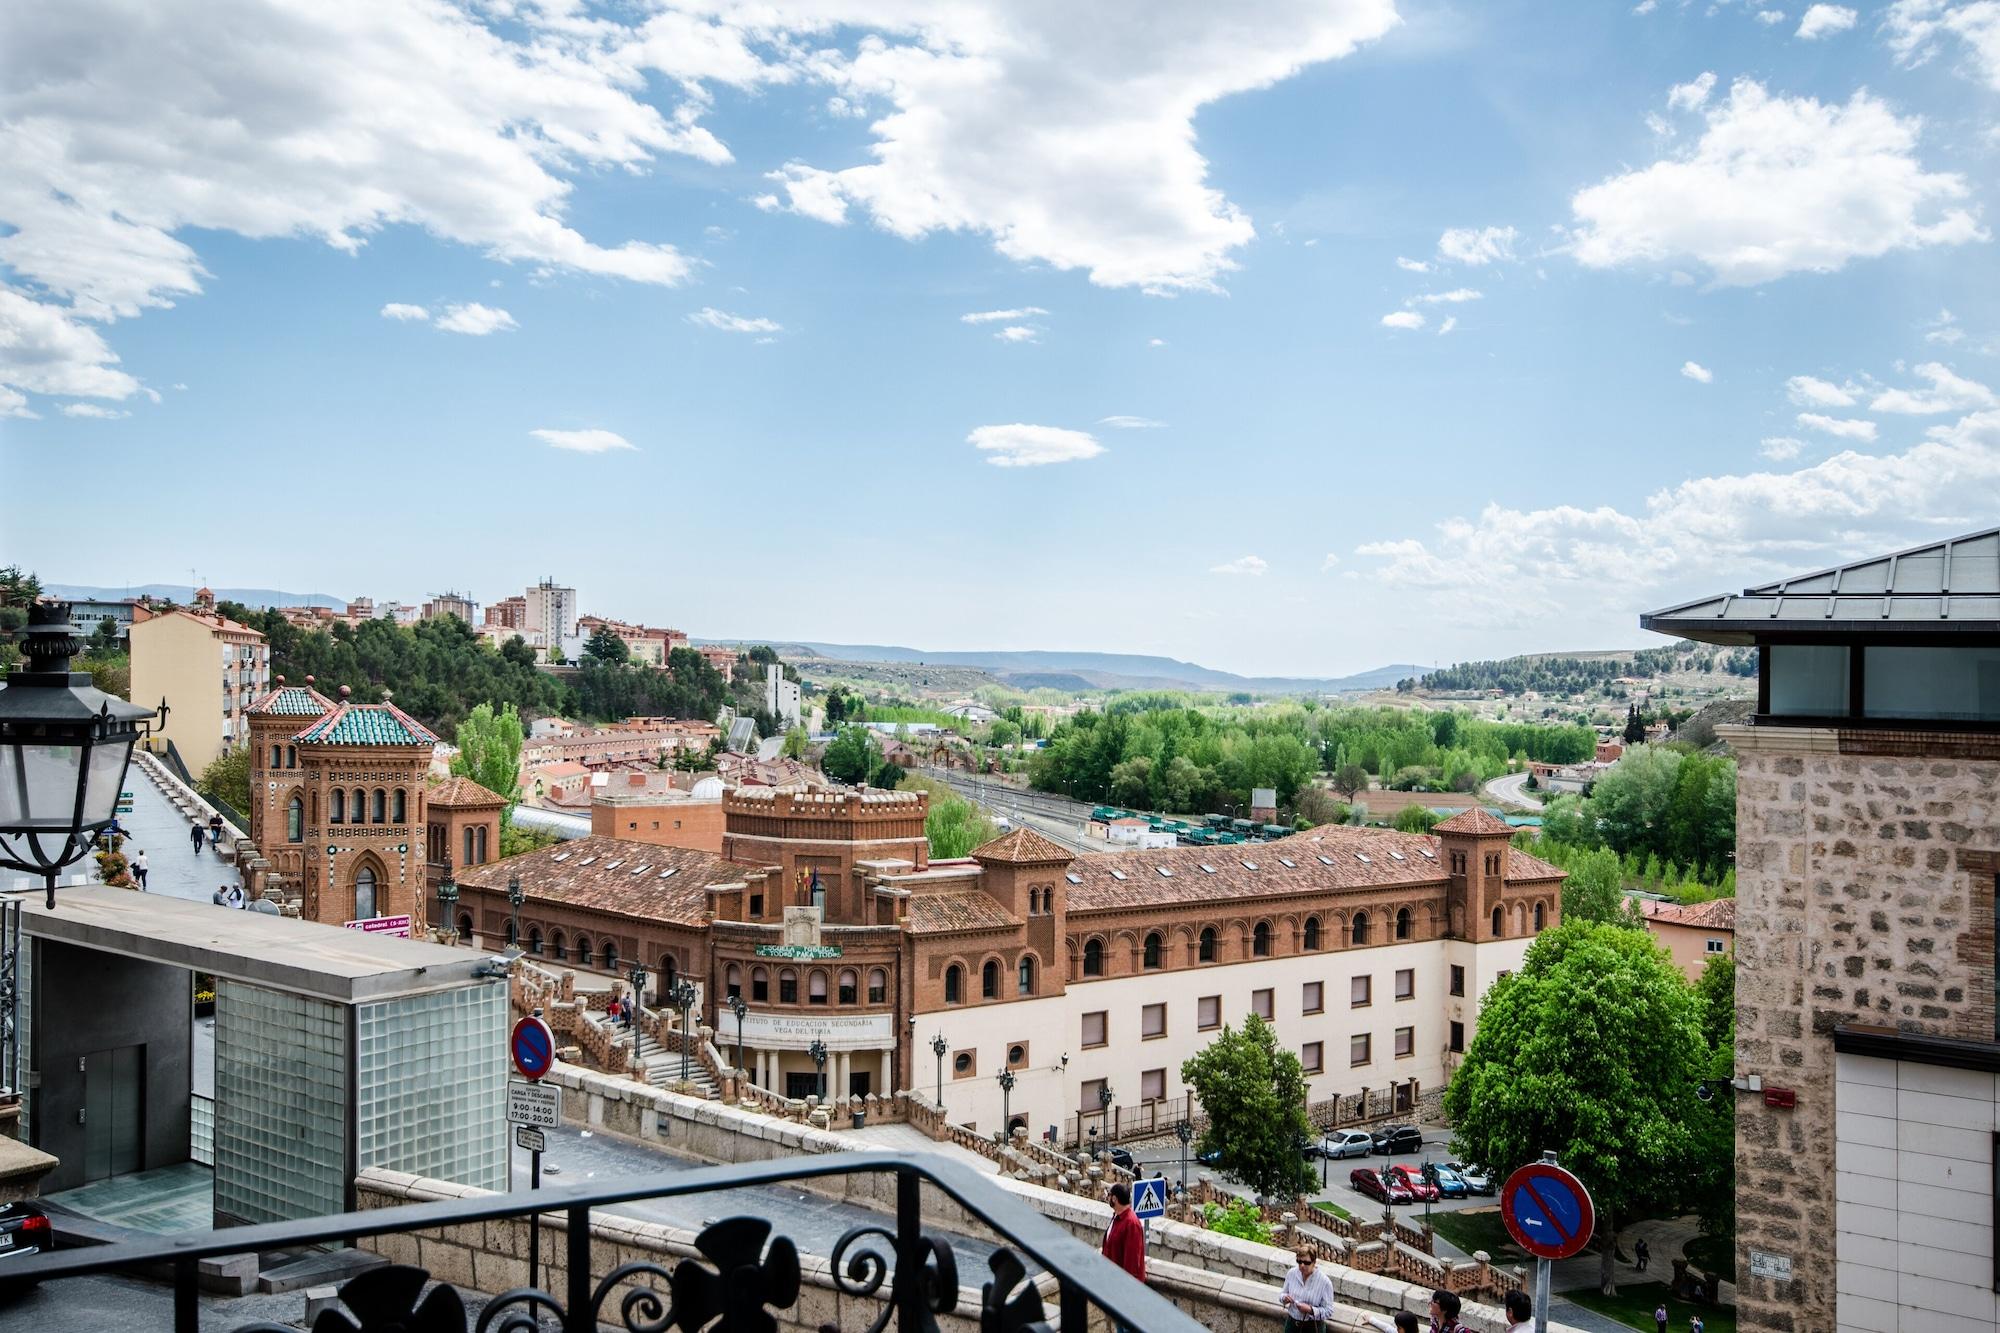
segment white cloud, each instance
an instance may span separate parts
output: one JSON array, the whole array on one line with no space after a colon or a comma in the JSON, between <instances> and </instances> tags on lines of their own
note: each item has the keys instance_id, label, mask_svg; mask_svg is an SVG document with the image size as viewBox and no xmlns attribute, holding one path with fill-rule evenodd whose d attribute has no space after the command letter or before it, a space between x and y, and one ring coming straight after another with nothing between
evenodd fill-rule
<instances>
[{"instance_id":1,"label":"white cloud","mask_svg":"<svg viewBox=\"0 0 2000 1333\"><path fill-rule=\"evenodd\" d=\"M1021 308L970 313L960 316L961 322L974 325L1001 322L1016 322L1036 316L1046 316L1050 313L1043 308L1030 306Z\"/></svg>"},{"instance_id":2,"label":"white cloud","mask_svg":"<svg viewBox=\"0 0 2000 1333\"><path fill-rule=\"evenodd\" d=\"M1768 94L1758 82L1737 80L1726 102L1709 109L1700 143L1687 151L1576 192L1571 206L1579 222L1572 249L1580 262L1593 268L1694 259L1707 266L1723 285L1753 285L1794 272L1834 272L1854 258L1985 238L1973 210L1949 205L1969 194L1962 175L1925 172L1915 155L1921 119L1899 117L1879 98L1860 90L1843 106Z\"/></svg>"},{"instance_id":3,"label":"white cloud","mask_svg":"<svg viewBox=\"0 0 2000 1333\"><path fill-rule=\"evenodd\" d=\"M1785 385L1788 397L1793 404L1805 407L1850 407L1856 403L1855 391L1851 386L1846 388L1811 376L1800 375L1788 378Z\"/></svg>"},{"instance_id":4,"label":"white cloud","mask_svg":"<svg viewBox=\"0 0 2000 1333\"><path fill-rule=\"evenodd\" d=\"M1012 343L1033 343L1040 341L1040 332L1036 327L1020 325L1010 325L995 332L993 336L997 339Z\"/></svg>"},{"instance_id":5,"label":"white cloud","mask_svg":"<svg viewBox=\"0 0 2000 1333\"><path fill-rule=\"evenodd\" d=\"M1955 344L1963 339L1965 335L1963 329L1958 327L1956 318L1949 309L1941 309L1938 316L1925 324L1925 338L1927 342L1949 345Z\"/></svg>"},{"instance_id":6,"label":"white cloud","mask_svg":"<svg viewBox=\"0 0 2000 1333\"><path fill-rule=\"evenodd\" d=\"M745 334L772 334L784 331L782 325L767 318L759 317L743 317L719 310L713 307L706 307L685 317L689 322L721 331Z\"/></svg>"},{"instance_id":7,"label":"white cloud","mask_svg":"<svg viewBox=\"0 0 2000 1333\"><path fill-rule=\"evenodd\" d=\"M1133 415L1114 415L1099 419L1098 424L1120 429L1151 429L1164 428L1168 423L1159 420Z\"/></svg>"},{"instance_id":8,"label":"white cloud","mask_svg":"<svg viewBox=\"0 0 2000 1333\"><path fill-rule=\"evenodd\" d=\"M1265 560L1253 554L1247 554L1234 560L1213 566L1209 569L1209 573L1236 576L1261 576L1266 573L1268 566Z\"/></svg>"},{"instance_id":9,"label":"white cloud","mask_svg":"<svg viewBox=\"0 0 2000 1333\"><path fill-rule=\"evenodd\" d=\"M449 305L436 319L435 326L439 330L474 336L485 336L496 332L515 331L519 326L509 312L474 302Z\"/></svg>"},{"instance_id":10,"label":"white cloud","mask_svg":"<svg viewBox=\"0 0 2000 1333\"><path fill-rule=\"evenodd\" d=\"M1447 292L1421 294L1409 298L1409 304L1456 304L1482 299L1482 293L1476 290L1465 288L1459 288Z\"/></svg>"},{"instance_id":11,"label":"white cloud","mask_svg":"<svg viewBox=\"0 0 2000 1333\"><path fill-rule=\"evenodd\" d=\"M1690 82L1673 86L1668 92L1667 103L1669 110L1697 110L1705 104L1717 81L1715 73L1705 71Z\"/></svg>"},{"instance_id":12,"label":"white cloud","mask_svg":"<svg viewBox=\"0 0 2000 1333\"><path fill-rule=\"evenodd\" d=\"M1325 554L1321 567L1321 572L1331 571L1341 563L1341 557L1336 553L1329 552Z\"/></svg>"},{"instance_id":13,"label":"white cloud","mask_svg":"<svg viewBox=\"0 0 2000 1333\"><path fill-rule=\"evenodd\" d=\"M1047 426L1015 423L978 427L969 434L966 442L987 453L986 463L1002 467L1031 467L1084 460L1103 454L1104 448L1090 433Z\"/></svg>"},{"instance_id":14,"label":"white cloud","mask_svg":"<svg viewBox=\"0 0 2000 1333\"><path fill-rule=\"evenodd\" d=\"M430 315L426 307L413 304L391 302L382 306L379 313L383 318L400 321L429 321Z\"/></svg>"},{"instance_id":15,"label":"white cloud","mask_svg":"<svg viewBox=\"0 0 2000 1333\"><path fill-rule=\"evenodd\" d=\"M1458 322L1457 316L1447 316L1440 325L1437 331L1438 336L1448 334L1454 330Z\"/></svg>"},{"instance_id":16,"label":"white cloud","mask_svg":"<svg viewBox=\"0 0 2000 1333\"><path fill-rule=\"evenodd\" d=\"M1433 266L1428 262L1398 256L1395 261L1396 265L1403 270L1419 273L1429 273Z\"/></svg>"},{"instance_id":17,"label":"white cloud","mask_svg":"<svg viewBox=\"0 0 2000 1333\"><path fill-rule=\"evenodd\" d=\"M63 415L78 418L113 420L125 418L131 415L128 410L108 408L97 404L85 402L65 404L60 409Z\"/></svg>"},{"instance_id":18,"label":"white cloud","mask_svg":"<svg viewBox=\"0 0 2000 1333\"><path fill-rule=\"evenodd\" d=\"M1948 35L1964 44L1968 71L2000 92L2000 4L1992 0L1974 0L1970 3L1949 3L1945 0L1898 0L1885 14L1883 28L1892 51L1903 65L1914 67L1936 57Z\"/></svg>"},{"instance_id":19,"label":"white cloud","mask_svg":"<svg viewBox=\"0 0 2000 1333\"><path fill-rule=\"evenodd\" d=\"M1713 371L1691 360L1687 360L1680 369L1680 374L1684 377L1703 384L1711 383L1713 379Z\"/></svg>"},{"instance_id":20,"label":"white cloud","mask_svg":"<svg viewBox=\"0 0 2000 1333\"><path fill-rule=\"evenodd\" d=\"M1760 452L1765 458L1775 461L1786 461L1794 458L1805 448L1805 442L1794 437L1766 437L1760 443Z\"/></svg>"},{"instance_id":21,"label":"white cloud","mask_svg":"<svg viewBox=\"0 0 2000 1333\"><path fill-rule=\"evenodd\" d=\"M1758 21L1766 26L1774 26L1784 21L1786 17L1785 11L1774 9L1764 9L1757 12L1756 17Z\"/></svg>"},{"instance_id":22,"label":"white cloud","mask_svg":"<svg viewBox=\"0 0 2000 1333\"><path fill-rule=\"evenodd\" d=\"M1152 347L1162 347L1167 345L1166 340L1156 337L1148 339L1148 345Z\"/></svg>"},{"instance_id":23,"label":"white cloud","mask_svg":"<svg viewBox=\"0 0 2000 1333\"><path fill-rule=\"evenodd\" d=\"M602 429L565 430L548 429L534 429L529 434L556 449L589 454L635 450L635 446L618 434Z\"/></svg>"},{"instance_id":24,"label":"white cloud","mask_svg":"<svg viewBox=\"0 0 2000 1333\"><path fill-rule=\"evenodd\" d=\"M1867 420L1834 418L1822 414L1800 413L1795 417L1798 424L1807 428L1839 438L1858 441L1871 442L1877 438L1878 430L1876 423Z\"/></svg>"},{"instance_id":25,"label":"white cloud","mask_svg":"<svg viewBox=\"0 0 2000 1333\"><path fill-rule=\"evenodd\" d=\"M142 390L136 378L116 368L119 358L112 352L99 332L57 305L35 301L19 291L0 284L0 384L18 391L55 395L123 399Z\"/></svg>"},{"instance_id":26,"label":"white cloud","mask_svg":"<svg viewBox=\"0 0 2000 1333\"><path fill-rule=\"evenodd\" d=\"M1846 31L1854 27L1858 17L1856 10L1847 7L1824 3L1814 3L1805 11L1795 35L1802 40L1814 40Z\"/></svg>"},{"instance_id":27,"label":"white cloud","mask_svg":"<svg viewBox=\"0 0 2000 1333\"><path fill-rule=\"evenodd\" d=\"M1413 331L1423 328L1427 322L1425 316L1419 312L1407 310L1390 313L1382 316L1379 322L1382 327L1399 330Z\"/></svg>"},{"instance_id":28,"label":"white cloud","mask_svg":"<svg viewBox=\"0 0 2000 1333\"><path fill-rule=\"evenodd\" d=\"M0 418L39 419L39 414L30 409L25 395L0 384Z\"/></svg>"},{"instance_id":29,"label":"white cloud","mask_svg":"<svg viewBox=\"0 0 2000 1333\"><path fill-rule=\"evenodd\" d=\"M1644 15L1653 12L1657 5L1657 0L1640 0L1631 11L1634 15Z\"/></svg>"},{"instance_id":30,"label":"white cloud","mask_svg":"<svg viewBox=\"0 0 2000 1333\"><path fill-rule=\"evenodd\" d=\"M1915 366L1913 374L1931 384L1928 390L1891 389L1879 394L1870 404L1870 411L1919 415L1959 412L2000 406L2000 399L1986 386L1961 377L1939 363L1925 363Z\"/></svg>"},{"instance_id":31,"label":"white cloud","mask_svg":"<svg viewBox=\"0 0 2000 1333\"><path fill-rule=\"evenodd\" d=\"M1518 238L1516 228L1500 227L1447 229L1441 236L1438 245L1439 256L1443 259L1473 266L1514 258L1514 246Z\"/></svg>"}]
</instances>

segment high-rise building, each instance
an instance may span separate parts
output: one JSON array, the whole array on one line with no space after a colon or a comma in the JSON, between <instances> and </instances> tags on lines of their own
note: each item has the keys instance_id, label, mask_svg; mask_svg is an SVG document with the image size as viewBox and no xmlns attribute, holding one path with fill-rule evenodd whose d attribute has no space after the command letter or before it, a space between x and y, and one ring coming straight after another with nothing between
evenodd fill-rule
<instances>
[{"instance_id":1,"label":"high-rise building","mask_svg":"<svg viewBox=\"0 0 2000 1333\"><path fill-rule=\"evenodd\" d=\"M799 725L800 720L800 686L798 682L786 678L782 664L768 664L765 692L765 711L786 727Z\"/></svg>"},{"instance_id":2,"label":"high-rise building","mask_svg":"<svg viewBox=\"0 0 2000 1333\"><path fill-rule=\"evenodd\" d=\"M437 594L422 607L422 618L426 620L441 618L448 615L456 617L468 625L476 624L476 605L470 595L451 591Z\"/></svg>"},{"instance_id":3,"label":"high-rise building","mask_svg":"<svg viewBox=\"0 0 2000 1333\"><path fill-rule=\"evenodd\" d=\"M194 608L165 611L136 610L129 637L132 700L156 704L164 697L170 707L167 723L154 737L172 741L184 764L197 777L214 758L248 738L247 711L254 698L269 685L269 648L261 632L218 615L213 594L205 588L198 591Z\"/></svg>"}]
</instances>

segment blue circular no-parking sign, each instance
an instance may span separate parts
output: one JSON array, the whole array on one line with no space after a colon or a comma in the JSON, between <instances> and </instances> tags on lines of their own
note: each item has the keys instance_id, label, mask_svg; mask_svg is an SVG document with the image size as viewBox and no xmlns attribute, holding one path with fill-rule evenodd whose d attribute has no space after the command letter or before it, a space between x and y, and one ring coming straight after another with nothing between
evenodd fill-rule
<instances>
[{"instance_id":1,"label":"blue circular no-parking sign","mask_svg":"<svg viewBox=\"0 0 2000 1333\"><path fill-rule=\"evenodd\" d=\"M1585 1249L1594 1231L1594 1206L1584 1185L1571 1173L1551 1163L1539 1162L1522 1166L1509 1176L1501 1192L1502 1219L1514 1240L1535 1257L1552 1260L1570 1258Z\"/></svg>"},{"instance_id":2,"label":"blue circular no-parking sign","mask_svg":"<svg viewBox=\"0 0 2000 1333\"><path fill-rule=\"evenodd\" d=\"M528 1016L516 1021L510 1041L510 1051L515 1066L525 1079L536 1082L549 1072L554 1060L553 1034L547 1024L540 1017Z\"/></svg>"}]
</instances>

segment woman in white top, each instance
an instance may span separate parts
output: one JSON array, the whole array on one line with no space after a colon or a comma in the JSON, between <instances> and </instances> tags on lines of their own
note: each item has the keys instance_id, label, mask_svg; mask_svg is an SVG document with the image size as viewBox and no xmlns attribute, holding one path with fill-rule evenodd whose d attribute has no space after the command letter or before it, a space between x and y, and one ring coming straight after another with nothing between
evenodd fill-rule
<instances>
[{"instance_id":1,"label":"woman in white top","mask_svg":"<svg viewBox=\"0 0 2000 1333\"><path fill-rule=\"evenodd\" d=\"M1330 1278L1318 1270L1315 1252L1302 1249L1295 1254L1296 1267L1286 1275L1280 1299L1286 1318L1285 1333L1321 1333L1325 1321L1333 1316L1334 1294Z\"/></svg>"}]
</instances>

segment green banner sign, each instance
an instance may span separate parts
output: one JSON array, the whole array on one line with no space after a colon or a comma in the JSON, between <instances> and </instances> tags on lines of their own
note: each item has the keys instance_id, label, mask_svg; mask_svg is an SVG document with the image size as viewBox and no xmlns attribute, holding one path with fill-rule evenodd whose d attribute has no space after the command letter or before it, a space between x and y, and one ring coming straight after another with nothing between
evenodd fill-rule
<instances>
[{"instance_id":1,"label":"green banner sign","mask_svg":"<svg viewBox=\"0 0 2000 1333\"><path fill-rule=\"evenodd\" d=\"M828 959L842 957L843 950L840 946L809 945L760 945L755 948L756 956L797 960Z\"/></svg>"}]
</instances>

